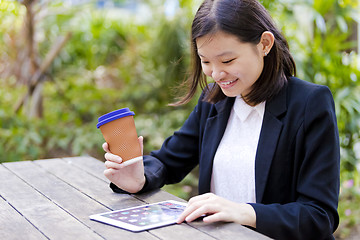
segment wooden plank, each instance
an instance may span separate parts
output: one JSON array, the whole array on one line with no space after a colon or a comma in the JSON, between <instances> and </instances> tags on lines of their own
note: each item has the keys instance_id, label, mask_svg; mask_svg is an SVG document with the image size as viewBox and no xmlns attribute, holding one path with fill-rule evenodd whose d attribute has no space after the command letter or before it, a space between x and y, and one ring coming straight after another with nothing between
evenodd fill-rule
<instances>
[{"instance_id":1,"label":"wooden plank","mask_svg":"<svg viewBox=\"0 0 360 240\"><path fill-rule=\"evenodd\" d=\"M267 237L250 229L235 223L227 223L221 222L209 224L207 224L199 220L188 224L218 239L225 240L241 239L248 240L263 240L271 239Z\"/></svg>"},{"instance_id":2,"label":"wooden plank","mask_svg":"<svg viewBox=\"0 0 360 240\"><path fill-rule=\"evenodd\" d=\"M71 163L65 162L59 159L60 160L49 159L51 160L38 160L33 162L38 165L44 169L62 180L79 191L91 198L97 201L101 204L113 210L121 208L131 207L136 206L143 203L127 194L117 194L113 192L105 181L100 180L96 177L81 169L76 167Z\"/></svg>"},{"instance_id":3,"label":"wooden plank","mask_svg":"<svg viewBox=\"0 0 360 240\"><path fill-rule=\"evenodd\" d=\"M11 164L12 163L7 164L0 165L0 190L1 196L5 199L33 225L37 227L48 239L70 239L76 236L80 236L85 239L102 239L102 238L58 206L52 201L41 194L3 166Z\"/></svg>"},{"instance_id":4,"label":"wooden plank","mask_svg":"<svg viewBox=\"0 0 360 240\"><path fill-rule=\"evenodd\" d=\"M265 236L245 227L238 224L232 223L228 223L218 222L220 223L207 224L200 220L187 224L195 229L199 230L206 234L205 239L208 239L212 237L223 240L230 239L228 240L238 239L251 240L270 239ZM157 190L150 192L135 196L139 197L147 202L151 203L168 199L176 200L186 202L185 200L181 199L161 190ZM181 232L181 239L185 239L190 236L194 236L189 229L184 229L177 232ZM157 229L152 231L158 236L164 237L171 233L166 233L168 229ZM184 223L180 226L185 225Z\"/></svg>"},{"instance_id":5,"label":"wooden plank","mask_svg":"<svg viewBox=\"0 0 360 240\"><path fill-rule=\"evenodd\" d=\"M77 167L82 169L91 174L101 179L102 179L108 183L110 183L110 181L105 177L103 173L105 169L104 163L101 161L95 158L86 156L81 156L83 157L79 157L63 158L62 160ZM133 194L135 197L147 203L153 203L167 199L168 200L175 200L179 201L186 202L186 201L167 192L162 190L155 190L153 191L148 193L140 194Z\"/></svg>"},{"instance_id":6,"label":"wooden plank","mask_svg":"<svg viewBox=\"0 0 360 240\"><path fill-rule=\"evenodd\" d=\"M24 232L28 227L41 236L45 236L51 239L83 238L88 239L111 239L115 238L128 239L182 239L186 240L191 237L199 239L267 239L260 234L239 225L226 223L206 224L200 221L188 224L174 225L163 228L154 229L148 232L134 233L89 220L89 215L106 211L110 209L116 209L144 204L144 202L152 203L169 199L185 201L159 189L148 193L133 195L112 193L107 181L97 175L102 173L103 163L93 158L81 157L75 158L43 160L31 162L6 163L0 166L0 204L0 221L3 212L8 217L14 211L18 217L11 221L22 221L26 223L21 225ZM0 239L9 239L8 236L2 237L2 222L0 228ZM13 239L17 239L20 234L15 234ZM9 231L4 233L8 235ZM10 231L19 232L14 230Z\"/></svg>"},{"instance_id":7,"label":"wooden plank","mask_svg":"<svg viewBox=\"0 0 360 240\"><path fill-rule=\"evenodd\" d=\"M167 227L151 230L151 234L152 233L157 236L161 239L165 239L184 240L194 239L199 240L211 240L218 239L206 233L202 232L195 228L184 223L182 224L177 224ZM236 239L238 238L233 238Z\"/></svg>"},{"instance_id":8,"label":"wooden plank","mask_svg":"<svg viewBox=\"0 0 360 240\"><path fill-rule=\"evenodd\" d=\"M237 224L225 223L215 223L210 225L206 224L201 221L199 221L191 224L190 225L195 228L199 228L205 233L209 233L213 229L218 229L212 234L221 239L234 239L238 233L245 239L262 239L263 235L262 235L247 228ZM63 159L72 162L79 167L86 166L86 170L91 174L104 176L103 171L105 168L103 162L94 158L90 157L79 157L75 158ZM170 200L175 200L183 202L187 202L186 201L167 192L159 189L153 191L141 194L133 194L134 197L143 201L147 203L154 203L159 201ZM157 236L166 236L166 234L162 235L162 233L167 231L170 228L162 228L160 229L152 230ZM191 232L190 236L194 236L192 231L186 230L182 232L184 239L187 237L187 233ZM220 227L223 230L219 231ZM106 177L104 177L107 181Z\"/></svg>"},{"instance_id":9,"label":"wooden plank","mask_svg":"<svg viewBox=\"0 0 360 240\"><path fill-rule=\"evenodd\" d=\"M133 196L144 201L148 203L153 203L161 201L170 200L174 200L182 202L186 202L185 200L178 197L160 189L157 189L152 191L140 194L133 194Z\"/></svg>"},{"instance_id":10,"label":"wooden plank","mask_svg":"<svg viewBox=\"0 0 360 240\"><path fill-rule=\"evenodd\" d=\"M176 224L169 227L150 230L150 232L162 239L188 240L192 238L201 240L204 239L217 239L204 232L200 231L194 227L184 223L180 224ZM162 190L158 189L147 193L133 195L133 196L149 203L153 203L161 201L170 200L176 200L182 202L186 202L186 201L173 195Z\"/></svg>"},{"instance_id":11,"label":"wooden plank","mask_svg":"<svg viewBox=\"0 0 360 240\"><path fill-rule=\"evenodd\" d=\"M87 172L94 175L95 176L100 178L109 183L111 182L104 176L103 172L105 169L104 163L101 161L92 157L88 157L83 157L64 158L62 159L68 163L68 164L72 164L79 168L83 169ZM175 200L183 202L187 202L186 201L162 190L155 190L150 192L141 194L133 194L134 197L139 199L144 202L149 203L154 203L159 201L170 200Z\"/></svg>"},{"instance_id":12,"label":"wooden plank","mask_svg":"<svg viewBox=\"0 0 360 240\"><path fill-rule=\"evenodd\" d=\"M25 181L59 206L102 237L106 239L136 239L153 240L157 238L146 232L140 233L136 235L128 231L95 222L89 219L89 216L95 213L105 212L111 210L93 199L92 199L87 196L55 176L47 172L38 165L31 162L19 162L6 165L6 167L19 176Z\"/></svg>"},{"instance_id":13,"label":"wooden plank","mask_svg":"<svg viewBox=\"0 0 360 240\"><path fill-rule=\"evenodd\" d=\"M147 193L139 195L119 194L115 193L108 187L108 183L101 181L91 173L88 172L74 166L74 163L81 158L77 158L73 160L68 158L66 161L42 160L35 161L35 163L63 180L85 194L113 210L129 207L141 205L146 203L150 203L172 199L185 201L161 190L157 190ZM206 234L193 228L190 229L186 224L183 224L178 227L174 226L168 226L167 229L174 228L172 227L183 229L184 232L191 231L191 235L199 238L200 239L213 239ZM171 237L175 237L174 231L170 230L162 230L160 235L164 236L164 232L168 232L167 238ZM151 230L150 233L157 236L158 229L154 230ZM179 239L186 239L185 237L181 238L179 234ZM96 167L97 163L91 165Z\"/></svg>"},{"instance_id":14,"label":"wooden plank","mask_svg":"<svg viewBox=\"0 0 360 240\"><path fill-rule=\"evenodd\" d=\"M72 164L77 167L103 180L108 183L110 183L110 182L105 176L103 172L104 172L105 168L104 162L101 161L95 158L87 156L81 156L79 157L63 158L62 160L68 163L68 164Z\"/></svg>"},{"instance_id":15,"label":"wooden plank","mask_svg":"<svg viewBox=\"0 0 360 240\"><path fill-rule=\"evenodd\" d=\"M45 239L47 238L43 235L20 214L2 198L0 196L0 239L13 240L22 240L26 235L26 239L31 240Z\"/></svg>"},{"instance_id":16,"label":"wooden plank","mask_svg":"<svg viewBox=\"0 0 360 240\"><path fill-rule=\"evenodd\" d=\"M244 239L262 239L262 235L255 232L245 227L241 226L237 224L225 223L215 223L210 225L206 224L201 221L198 221L189 225L193 228L199 228L203 233L207 234L211 232L211 235L215 236L219 239L234 239L239 234ZM62 160L70 162L80 168L85 168L86 165L86 171L95 175L99 175L104 176L103 171L105 168L103 162L94 158L90 157L78 157L74 158L66 158ZM134 197L143 201L147 203L154 203L159 201L170 200L175 200L183 202L187 202L186 201L167 192L159 189L153 191L141 194L133 194ZM181 224L181 226L172 226L171 228L163 228L151 230L151 232L160 237L167 237L171 236L171 232L175 228L179 228L183 230L175 230L179 233L181 233L177 238L181 239L185 239L191 236L195 236L198 234L200 240L202 236L206 239L212 238L208 235L200 235L197 233L188 228L182 226L187 224ZM215 232L211 231L216 228Z\"/></svg>"}]
</instances>

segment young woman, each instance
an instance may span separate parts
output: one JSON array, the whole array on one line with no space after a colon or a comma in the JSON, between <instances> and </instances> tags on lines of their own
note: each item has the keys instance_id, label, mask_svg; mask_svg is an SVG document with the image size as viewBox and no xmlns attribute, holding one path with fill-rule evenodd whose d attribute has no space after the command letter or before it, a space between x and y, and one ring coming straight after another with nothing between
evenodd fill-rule
<instances>
[{"instance_id":1,"label":"young woman","mask_svg":"<svg viewBox=\"0 0 360 240\"><path fill-rule=\"evenodd\" d=\"M102 146L105 150L106 166L105 174L111 181L111 188L116 192L142 192L181 181L195 166L199 165L199 196L192 198L178 222L191 221L206 213L205 222L228 221L252 227L257 231L275 239L333 239L332 233L336 230L339 220L337 211L339 184L339 140L333 99L330 91L327 87L313 84L294 77L296 68L286 41L263 6L257 0L205 0L197 12L192 25L192 52L193 64L192 75L188 82L190 87L188 93L179 104L186 103L195 93L199 85L203 88L203 92L195 108L183 126L165 141L161 149L145 156L143 162L124 167L120 156L111 154L106 143ZM212 78L216 83L207 85L206 77ZM142 144L141 136L138 141Z\"/></svg>"}]
</instances>

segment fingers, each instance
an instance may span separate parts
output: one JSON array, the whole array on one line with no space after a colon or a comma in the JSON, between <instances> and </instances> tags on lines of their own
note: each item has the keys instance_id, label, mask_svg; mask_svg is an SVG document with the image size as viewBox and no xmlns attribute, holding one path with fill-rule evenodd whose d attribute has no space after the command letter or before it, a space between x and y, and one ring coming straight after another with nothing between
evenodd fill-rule
<instances>
[{"instance_id":1,"label":"fingers","mask_svg":"<svg viewBox=\"0 0 360 240\"><path fill-rule=\"evenodd\" d=\"M109 161L120 164L121 163L123 162L122 158L120 156L107 152L104 156L107 161Z\"/></svg>"},{"instance_id":2,"label":"fingers","mask_svg":"<svg viewBox=\"0 0 360 240\"><path fill-rule=\"evenodd\" d=\"M210 193L208 194L200 195L189 200L189 202L186 208L179 218L178 217L177 223L180 223L184 221L190 222L200 217L204 216L203 221L207 223L211 223L220 221L229 222L234 222L239 224L244 225L250 226L256 228L256 213L254 209L250 204L233 202L223 198Z\"/></svg>"},{"instance_id":3,"label":"fingers","mask_svg":"<svg viewBox=\"0 0 360 240\"><path fill-rule=\"evenodd\" d=\"M103 150L106 152L111 152L109 150L108 143L106 142L104 142L102 146Z\"/></svg>"},{"instance_id":4,"label":"fingers","mask_svg":"<svg viewBox=\"0 0 360 240\"><path fill-rule=\"evenodd\" d=\"M190 199L186 208L182 214L180 216L177 221L177 223L180 223L186 221L186 222L190 222L194 220L207 214L211 214L216 212L217 211L216 202L214 205L214 201L211 200L216 197L214 194L209 193L201 195L197 196Z\"/></svg>"},{"instance_id":5,"label":"fingers","mask_svg":"<svg viewBox=\"0 0 360 240\"><path fill-rule=\"evenodd\" d=\"M108 178L112 178L110 177L116 174L116 170L112 168L108 168L110 169L105 169L104 171L104 175Z\"/></svg>"},{"instance_id":6,"label":"fingers","mask_svg":"<svg viewBox=\"0 0 360 240\"><path fill-rule=\"evenodd\" d=\"M109 146L107 142L103 143L102 147L106 153L105 153L104 157L107 161L105 163L106 168L109 169L120 169L126 167L124 166L128 166L124 163L123 164L123 159L119 156L111 153L109 149ZM138 139L141 149L141 153L143 153L143 138L141 135Z\"/></svg>"},{"instance_id":7,"label":"fingers","mask_svg":"<svg viewBox=\"0 0 360 240\"><path fill-rule=\"evenodd\" d=\"M142 156L143 154L143 136L139 136L138 139L140 145L141 151Z\"/></svg>"},{"instance_id":8,"label":"fingers","mask_svg":"<svg viewBox=\"0 0 360 240\"><path fill-rule=\"evenodd\" d=\"M105 167L108 169L112 169L116 170L121 169L126 166L123 165L125 164L121 164L110 161L106 161L105 163Z\"/></svg>"},{"instance_id":9,"label":"fingers","mask_svg":"<svg viewBox=\"0 0 360 240\"><path fill-rule=\"evenodd\" d=\"M102 145L103 150L107 153L111 153L109 149L109 146L107 142L104 142ZM143 136L139 136L138 139L140 146L141 150L141 154L143 154Z\"/></svg>"},{"instance_id":10,"label":"fingers","mask_svg":"<svg viewBox=\"0 0 360 240\"><path fill-rule=\"evenodd\" d=\"M185 217L185 221L187 222L191 222L201 217L203 217L209 214L212 214L216 212L215 208L208 205L205 205L198 208L195 208L189 209L190 213Z\"/></svg>"},{"instance_id":11,"label":"fingers","mask_svg":"<svg viewBox=\"0 0 360 240\"><path fill-rule=\"evenodd\" d=\"M217 196L212 193L206 193L204 194L193 197L189 200L189 204L190 204L200 201L208 199Z\"/></svg>"},{"instance_id":12,"label":"fingers","mask_svg":"<svg viewBox=\"0 0 360 240\"><path fill-rule=\"evenodd\" d=\"M226 221L226 219L224 215L224 214L221 213L223 212L218 212L220 213L217 213L207 216L203 218L203 221L207 223L212 223L222 221Z\"/></svg>"}]
</instances>

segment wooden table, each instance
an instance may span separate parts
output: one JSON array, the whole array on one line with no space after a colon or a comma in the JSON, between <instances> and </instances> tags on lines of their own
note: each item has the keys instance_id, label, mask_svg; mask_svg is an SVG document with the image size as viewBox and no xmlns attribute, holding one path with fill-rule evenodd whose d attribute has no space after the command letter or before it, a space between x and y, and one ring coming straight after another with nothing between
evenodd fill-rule
<instances>
[{"instance_id":1,"label":"wooden table","mask_svg":"<svg viewBox=\"0 0 360 240\"><path fill-rule=\"evenodd\" d=\"M206 224L201 221L197 221L189 224L178 224L139 233L135 233L90 220L89 215L123 208L172 199L181 201L185 201L162 190L158 190L140 195L119 194L113 193L109 186L109 182L103 175L104 165L102 161L89 157L68 158L4 163L0 165L0 239L84 239L88 240L95 239L121 239L125 240L138 239L145 240L172 239L194 239L198 240L205 239L269 239L264 236L245 227L232 223L226 223Z\"/></svg>"}]
</instances>

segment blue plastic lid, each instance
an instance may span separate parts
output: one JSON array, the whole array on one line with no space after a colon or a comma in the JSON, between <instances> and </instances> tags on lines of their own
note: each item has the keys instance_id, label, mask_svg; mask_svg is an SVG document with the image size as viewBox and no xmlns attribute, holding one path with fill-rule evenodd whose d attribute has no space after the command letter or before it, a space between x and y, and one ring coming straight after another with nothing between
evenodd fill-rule
<instances>
[{"instance_id":1,"label":"blue plastic lid","mask_svg":"<svg viewBox=\"0 0 360 240\"><path fill-rule=\"evenodd\" d=\"M130 111L129 108L123 108L111 112L101 116L101 117L98 118L97 128L98 128L103 125L114 120L124 117L128 116L132 116L135 115L134 112Z\"/></svg>"}]
</instances>

